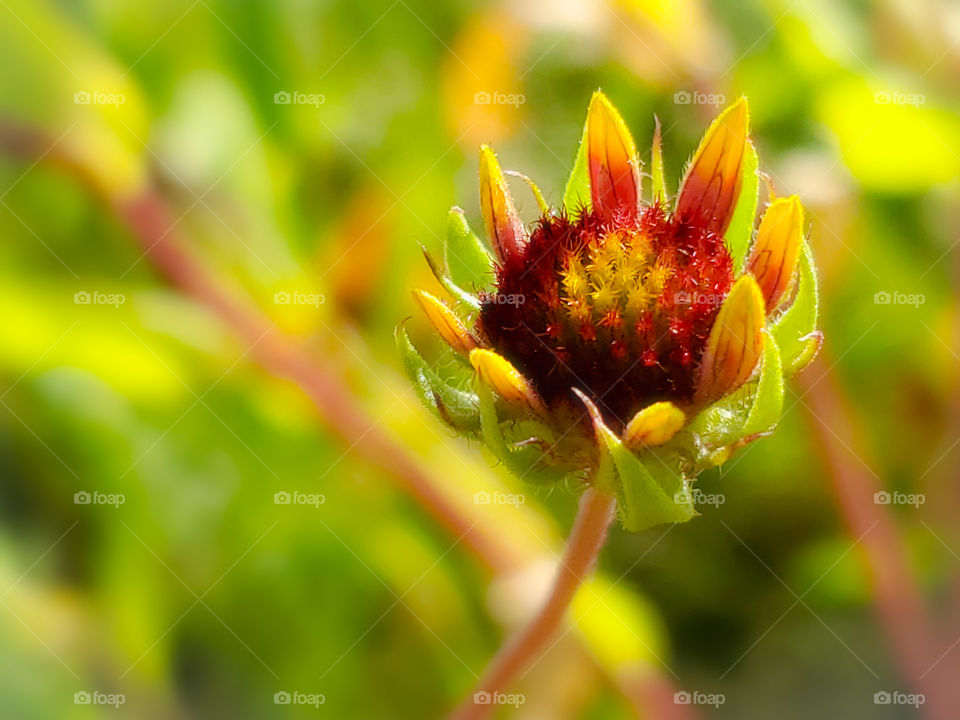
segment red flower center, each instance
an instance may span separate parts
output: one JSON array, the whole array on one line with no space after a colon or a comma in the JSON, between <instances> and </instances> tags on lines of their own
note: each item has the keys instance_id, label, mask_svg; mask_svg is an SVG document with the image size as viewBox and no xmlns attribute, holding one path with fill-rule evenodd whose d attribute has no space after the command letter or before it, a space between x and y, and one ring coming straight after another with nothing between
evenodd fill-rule
<instances>
[{"instance_id":1,"label":"red flower center","mask_svg":"<svg viewBox=\"0 0 960 720\"><path fill-rule=\"evenodd\" d=\"M644 208L633 222L618 218L606 223L594 212L582 212L575 220L562 216L541 217L524 248L497 267L497 292L484 297L477 328L492 346L528 377L548 405L555 409L575 402L569 388L577 387L592 397L613 427L622 425L649 403L666 399L681 404L691 401L695 385L695 372L716 314L733 281L732 261L719 234L677 221L656 205Z\"/></svg>"}]
</instances>

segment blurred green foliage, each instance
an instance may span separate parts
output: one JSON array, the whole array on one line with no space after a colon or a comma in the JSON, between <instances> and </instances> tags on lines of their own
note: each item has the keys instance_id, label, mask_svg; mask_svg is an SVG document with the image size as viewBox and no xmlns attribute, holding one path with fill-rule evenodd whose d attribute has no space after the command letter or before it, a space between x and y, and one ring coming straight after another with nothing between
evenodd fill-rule
<instances>
[{"instance_id":1,"label":"blurred green foliage","mask_svg":"<svg viewBox=\"0 0 960 720\"><path fill-rule=\"evenodd\" d=\"M837 433L811 412L808 393L829 371L854 411L858 446L840 452L890 491L925 494L926 504L889 506L948 649L957 630L957 561L958 375L960 48L956 8L940 2L787 0L511 3L179 1L153 2L6 0L0 8L0 117L42 131L54 142L96 170L86 185L31 153L0 156L0 467L0 715L11 718L438 717L466 692L503 636L478 562L406 495L326 429L300 391L253 364L250 347L207 307L168 285L91 187L122 193L149 180L169 199L183 244L233 292L251 294L283 330L304 341L377 424L395 432L469 500L477 486L510 480L425 417L400 379L392 328L413 310L408 288L430 283L417 243L436 251L450 205L460 203L479 228L475 152L480 142L493 141L504 166L530 174L552 204L559 204L591 91L602 86L647 148L655 113L663 123L668 187L675 190L684 162L719 105L748 95L761 166L782 194L799 193L809 211L810 239L822 273L825 356L786 397L787 414L775 436L753 445L699 486L724 500L684 527L632 535L616 530L601 563L618 594L609 599L642 630L596 653L642 652L679 687L726 694L719 717L879 717L872 693L903 686L872 608L870 575L839 512L831 479L847 470L826 460L821 445ZM575 647L563 644L522 683L528 704L556 717L629 718L628 706ZM497 527L530 557L551 555L574 510L571 495L527 490L525 514L498 507ZM278 691L324 694L321 707L275 705ZM75 703L74 692L124 693L122 707ZM275 504L274 492L323 494L318 506ZM124 497L120 506L75 503L82 491ZM277 304L277 292L323 295L324 303ZM427 325L418 319L406 325L416 345L430 347ZM521 213L532 222L536 203L518 186Z\"/></svg>"}]
</instances>

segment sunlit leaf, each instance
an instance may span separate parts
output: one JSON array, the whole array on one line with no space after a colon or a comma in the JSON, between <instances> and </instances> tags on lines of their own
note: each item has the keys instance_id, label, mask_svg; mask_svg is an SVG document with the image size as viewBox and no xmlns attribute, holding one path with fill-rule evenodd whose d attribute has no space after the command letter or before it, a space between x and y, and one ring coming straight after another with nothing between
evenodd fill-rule
<instances>
[{"instance_id":1,"label":"sunlit leaf","mask_svg":"<svg viewBox=\"0 0 960 720\"><path fill-rule=\"evenodd\" d=\"M489 290L493 283L493 259L481 241L471 230L462 209L455 207L450 210L444 239L444 262L450 279L458 286L472 291Z\"/></svg>"},{"instance_id":2,"label":"sunlit leaf","mask_svg":"<svg viewBox=\"0 0 960 720\"><path fill-rule=\"evenodd\" d=\"M769 332L763 331L763 353L759 378L751 407L742 431L745 436L768 431L776 425L780 418L783 406L784 386L779 348Z\"/></svg>"},{"instance_id":3,"label":"sunlit leaf","mask_svg":"<svg viewBox=\"0 0 960 720\"><path fill-rule=\"evenodd\" d=\"M625 529L635 532L664 523L685 522L696 515L684 478L677 467L671 467L672 457L648 451L638 455L631 452L607 426L595 405L587 396L575 390L590 413L599 446L600 458L599 486L608 491L613 487L618 498L618 514Z\"/></svg>"},{"instance_id":4,"label":"sunlit leaf","mask_svg":"<svg viewBox=\"0 0 960 720\"><path fill-rule=\"evenodd\" d=\"M757 173L758 165L758 156L753 143L748 141L745 146L742 167L743 176L740 194L737 200L730 223L724 236L726 246L732 258L735 272L739 273L743 266L750 243L754 227L758 200L759 177Z\"/></svg>"},{"instance_id":5,"label":"sunlit leaf","mask_svg":"<svg viewBox=\"0 0 960 720\"><path fill-rule=\"evenodd\" d=\"M585 124L573 168L566 184L563 197L563 205L566 212L571 215L581 210L589 210L592 206L590 191L588 147L588 126Z\"/></svg>"},{"instance_id":6,"label":"sunlit leaf","mask_svg":"<svg viewBox=\"0 0 960 720\"><path fill-rule=\"evenodd\" d=\"M430 269L436 279L445 290L455 299L461 304L474 311L479 310L480 306L480 302L478 298L455 283L445 271L428 252L425 248L422 248L423 254Z\"/></svg>"},{"instance_id":7,"label":"sunlit leaf","mask_svg":"<svg viewBox=\"0 0 960 720\"><path fill-rule=\"evenodd\" d=\"M461 431L474 432L480 429L479 403L476 395L456 388L448 384L431 368L412 344L405 330L400 326L396 331L396 340L404 369L414 386L417 395L426 408L447 424Z\"/></svg>"},{"instance_id":8,"label":"sunlit leaf","mask_svg":"<svg viewBox=\"0 0 960 720\"><path fill-rule=\"evenodd\" d=\"M511 446L504 435L493 392L485 382L477 382L477 391L482 437L487 448L506 468L515 477L531 484L553 485L565 479L566 473L545 465L542 449L538 445Z\"/></svg>"},{"instance_id":9,"label":"sunlit leaf","mask_svg":"<svg viewBox=\"0 0 960 720\"><path fill-rule=\"evenodd\" d=\"M789 307L772 325L771 332L779 347L785 373L788 377L803 368L812 358L819 347L820 337L813 335L817 328L819 304L818 284L811 251L808 243L804 242L799 265L799 274L795 299Z\"/></svg>"}]
</instances>

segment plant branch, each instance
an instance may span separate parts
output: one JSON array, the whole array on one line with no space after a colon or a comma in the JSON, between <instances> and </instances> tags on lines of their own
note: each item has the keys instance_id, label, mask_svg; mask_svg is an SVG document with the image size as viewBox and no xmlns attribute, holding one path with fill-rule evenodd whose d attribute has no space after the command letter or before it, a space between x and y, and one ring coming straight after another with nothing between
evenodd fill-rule
<instances>
[{"instance_id":1,"label":"plant branch","mask_svg":"<svg viewBox=\"0 0 960 720\"><path fill-rule=\"evenodd\" d=\"M504 689L526 669L552 638L563 620L568 608L585 577L590 573L605 542L608 529L615 516L615 498L590 487L582 496L577 516L569 537L555 581L547 601L530 623L508 642L496 655L470 697L466 699L452 716L450 720L476 720L487 715L495 707L492 703L480 704L474 701L482 694L489 696Z\"/></svg>"}]
</instances>

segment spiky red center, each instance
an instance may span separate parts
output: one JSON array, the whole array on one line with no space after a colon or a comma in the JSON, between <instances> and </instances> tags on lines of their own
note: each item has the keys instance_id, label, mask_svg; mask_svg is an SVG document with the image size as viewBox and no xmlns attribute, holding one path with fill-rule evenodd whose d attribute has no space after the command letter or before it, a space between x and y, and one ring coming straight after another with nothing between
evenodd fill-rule
<instances>
[{"instance_id":1,"label":"spiky red center","mask_svg":"<svg viewBox=\"0 0 960 720\"><path fill-rule=\"evenodd\" d=\"M571 386L590 394L613 426L623 425L641 408L657 400L690 401L695 388L695 372L716 315L733 282L732 262L720 235L675 220L657 205L644 208L634 222L603 223L594 212L582 212L575 220L564 216L541 217L523 250L498 267L496 293L485 298L478 320L478 332L529 378L551 409L572 403Z\"/></svg>"}]
</instances>

